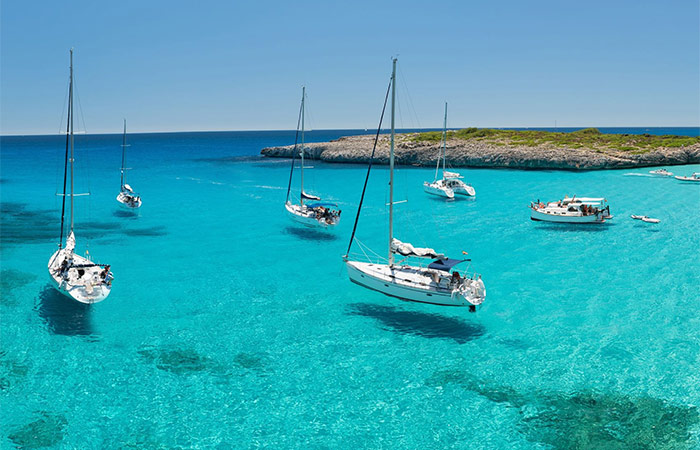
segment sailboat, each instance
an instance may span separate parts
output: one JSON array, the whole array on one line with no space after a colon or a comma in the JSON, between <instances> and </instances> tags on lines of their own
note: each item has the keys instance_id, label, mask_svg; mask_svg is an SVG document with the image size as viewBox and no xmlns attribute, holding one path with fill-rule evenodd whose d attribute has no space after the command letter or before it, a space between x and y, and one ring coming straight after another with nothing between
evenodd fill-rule
<instances>
[{"instance_id":1,"label":"sailboat","mask_svg":"<svg viewBox=\"0 0 700 450\"><path fill-rule=\"evenodd\" d=\"M442 147L441 151L442 155L438 157L434 181L432 183L427 181L423 184L425 192L450 199L454 198L455 194L470 196L475 196L475 190L471 185L467 184L462 181L463 177L458 173L446 170L446 153L447 131L447 101L445 107ZM443 175L442 179L438 179L438 175L441 161L442 161Z\"/></svg>"},{"instance_id":2,"label":"sailboat","mask_svg":"<svg viewBox=\"0 0 700 450\"><path fill-rule=\"evenodd\" d=\"M336 203L320 202L321 198L304 192L304 163L305 157L304 134L305 98L305 87L302 87L302 97L296 136L290 172L289 182L285 207L293 220L306 226L321 227L325 228L334 226L339 223L341 211L337 207ZM295 166L295 160L297 152L297 145L299 134L299 122L301 125L301 149L299 153L301 158L300 175L301 190L300 193L300 200L298 204L291 202L290 197L292 179ZM304 204L304 200L312 201L313 203Z\"/></svg>"},{"instance_id":3,"label":"sailboat","mask_svg":"<svg viewBox=\"0 0 700 450\"><path fill-rule=\"evenodd\" d=\"M74 194L74 141L73 64L73 49L70 53L70 77L66 144L61 219L61 228L58 249L51 257L48 263L48 269L51 280L59 292L81 303L90 304L99 302L105 299L110 293L113 276L108 265L94 263L87 257L81 256L75 253L76 241L74 230L74 197L86 194ZM63 246L64 225L66 205L66 197L70 198L70 229ZM70 192L66 192L69 166L70 168Z\"/></svg>"},{"instance_id":4,"label":"sailboat","mask_svg":"<svg viewBox=\"0 0 700 450\"><path fill-rule=\"evenodd\" d=\"M350 258L350 250L354 241L358 222L381 127L381 121L377 132L353 229L347 251L343 258L351 281L366 288L403 300L447 306L468 306L472 313L484 300L487 291L480 275L461 275L453 268L462 263L469 262L469 259L452 259L430 248L419 248L396 239L393 234L394 176L395 118L395 101L396 59L393 59L392 74L390 83L391 93L391 118L389 203L388 260L362 261ZM408 264L408 259L429 260L430 263L419 265ZM369 259L365 250L372 251L357 241L365 257ZM385 110L389 91L387 90L384 106ZM395 259L397 255L402 258L398 263Z\"/></svg>"},{"instance_id":5,"label":"sailboat","mask_svg":"<svg viewBox=\"0 0 700 450\"><path fill-rule=\"evenodd\" d=\"M116 198L118 202L130 209L139 208L142 203L140 195L134 192L131 186L125 182L125 171L129 169L125 168L126 162L126 147L129 147L126 143L126 119L124 119L124 125L122 149L121 173L120 192Z\"/></svg>"}]
</instances>

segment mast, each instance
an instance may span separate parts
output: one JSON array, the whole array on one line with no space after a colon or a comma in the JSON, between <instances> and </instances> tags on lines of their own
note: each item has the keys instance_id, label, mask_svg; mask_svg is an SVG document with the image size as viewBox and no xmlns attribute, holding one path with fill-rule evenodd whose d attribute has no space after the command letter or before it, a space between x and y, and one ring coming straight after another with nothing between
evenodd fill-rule
<instances>
[{"instance_id":1,"label":"mast","mask_svg":"<svg viewBox=\"0 0 700 450\"><path fill-rule=\"evenodd\" d=\"M443 131L443 179L444 177L445 168L446 162L446 150L447 128L447 102L445 102L444 128Z\"/></svg>"},{"instance_id":2,"label":"mast","mask_svg":"<svg viewBox=\"0 0 700 450\"><path fill-rule=\"evenodd\" d=\"M301 184L300 205L303 205L304 195L303 185L304 183L304 155L305 151L304 146L304 131L305 99L305 85L302 88L301 114L301 178Z\"/></svg>"},{"instance_id":3,"label":"mast","mask_svg":"<svg viewBox=\"0 0 700 450\"><path fill-rule=\"evenodd\" d=\"M389 206L389 252L388 259L390 267L393 266L394 260L394 256L391 249L393 237L393 200L394 178L394 152L395 130L395 99L396 95L395 91L396 77L396 65L397 59L393 58L392 72L391 113L391 128L390 151L390 183Z\"/></svg>"},{"instance_id":4,"label":"mast","mask_svg":"<svg viewBox=\"0 0 700 450\"><path fill-rule=\"evenodd\" d=\"M70 231L73 232L74 224L74 137L73 92L73 48L70 51L70 98L69 103L70 109L69 113L70 121L70 171L71 175L70 194Z\"/></svg>"},{"instance_id":5,"label":"mast","mask_svg":"<svg viewBox=\"0 0 700 450\"><path fill-rule=\"evenodd\" d=\"M127 145L126 142L126 119L124 119L124 128L123 135L122 152L121 173L121 188L122 190L124 186L125 170L125 153Z\"/></svg>"},{"instance_id":6,"label":"mast","mask_svg":"<svg viewBox=\"0 0 700 450\"><path fill-rule=\"evenodd\" d=\"M66 196L67 178L67 172L69 161L70 131L70 127L72 110L72 77L69 86L69 98L66 128L66 141L64 163L64 175L62 197L61 224L60 228L59 249L62 248L65 217ZM72 54L72 48L71 50L71 56Z\"/></svg>"}]
</instances>

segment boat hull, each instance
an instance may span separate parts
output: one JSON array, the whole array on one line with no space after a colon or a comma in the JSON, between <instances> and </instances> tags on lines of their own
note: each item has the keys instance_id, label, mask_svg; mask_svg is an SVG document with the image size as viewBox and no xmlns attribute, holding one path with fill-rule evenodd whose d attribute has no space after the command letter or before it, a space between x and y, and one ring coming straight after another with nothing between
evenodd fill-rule
<instances>
[{"instance_id":1,"label":"boat hull","mask_svg":"<svg viewBox=\"0 0 700 450\"><path fill-rule=\"evenodd\" d=\"M337 225L339 221L339 216L334 222L316 218L315 212L311 209L300 205L288 202L284 205L286 210L292 219L297 223L311 227L329 229L333 229L335 225Z\"/></svg>"},{"instance_id":2,"label":"boat hull","mask_svg":"<svg viewBox=\"0 0 700 450\"><path fill-rule=\"evenodd\" d=\"M605 222L605 219L602 215L602 213L587 215L580 215L558 214L547 213L537 209L531 208L531 220L536 221L541 221L559 223L590 224L600 224Z\"/></svg>"},{"instance_id":3,"label":"boat hull","mask_svg":"<svg viewBox=\"0 0 700 450\"><path fill-rule=\"evenodd\" d=\"M444 198L453 199L455 194L453 190L444 186L440 185L437 183L432 183L424 182L423 186L426 193L442 197Z\"/></svg>"},{"instance_id":4,"label":"boat hull","mask_svg":"<svg viewBox=\"0 0 700 450\"><path fill-rule=\"evenodd\" d=\"M115 199L125 208L130 209L136 209L141 207L142 202L140 197L136 197L136 201L129 201L129 199L133 197L121 191Z\"/></svg>"},{"instance_id":5,"label":"boat hull","mask_svg":"<svg viewBox=\"0 0 700 450\"><path fill-rule=\"evenodd\" d=\"M74 264L79 265L88 265L93 264L88 259L73 253L71 250L65 248L57 251L51 256L48 265L49 276L55 288L63 295L81 303L88 304L98 303L106 299L111 291L111 284L104 281L100 274L104 269L98 266L94 266L83 269L83 273L77 280L74 273L73 282L61 276L60 268L63 262L67 258L72 258ZM71 268L70 271L75 271L79 269Z\"/></svg>"},{"instance_id":6,"label":"boat hull","mask_svg":"<svg viewBox=\"0 0 700 450\"><path fill-rule=\"evenodd\" d=\"M700 178L691 177L675 176L675 179L680 181L687 182L700 182Z\"/></svg>"},{"instance_id":7,"label":"boat hull","mask_svg":"<svg viewBox=\"0 0 700 450\"><path fill-rule=\"evenodd\" d=\"M438 271L424 268L408 266L390 266L382 264L376 264L354 261L346 261L348 275L351 281L366 288L380 292L386 295L404 300L444 306L470 306L475 308L483 302L486 292L481 280L468 280L474 285L466 292L456 292L444 283L435 283L435 278L441 275Z\"/></svg>"}]
</instances>

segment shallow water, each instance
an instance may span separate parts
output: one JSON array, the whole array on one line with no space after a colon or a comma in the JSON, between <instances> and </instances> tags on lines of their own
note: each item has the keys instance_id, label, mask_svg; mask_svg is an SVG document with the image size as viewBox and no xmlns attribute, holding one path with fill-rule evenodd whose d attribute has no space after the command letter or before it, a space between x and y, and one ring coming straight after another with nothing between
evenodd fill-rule
<instances>
[{"instance_id":1,"label":"shallow water","mask_svg":"<svg viewBox=\"0 0 700 450\"><path fill-rule=\"evenodd\" d=\"M0 395L2 446L169 448L291 447L432 448L698 448L700 444L700 265L700 186L644 176L650 169L585 172L460 169L477 190L477 199L446 202L422 193L422 182L433 178L433 169L399 168L395 200L409 200L396 206L395 234L400 239L455 255L466 250L487 285L487 299L480 312L402 302L349 283L341 259L346 249L366 168L310 162L306 187L343 209L341 224L330 234L296 226L283 211L290 162L257 158L261 147L293 143L293 132L130 135L128 182L143 195L143 207L136 213L118 208L120 136L78 136L76 192L90 191L92 196L75 198L78 248L111 265L116 278L108 300L86 308L69 301L50 288L45 266L57 243L63 151L61 137L2 137L2 174ZM531 200L555 200L567 195L606 196L615 218L603 226L550 225L530 221L527 206ZM357 238L383 256L386 252L387 169L378 165L372 173ZM334 139L345 132L310 132L310 140ZM631 220L629 214L643 214L661 219L657 225ZM669 168L678 175L700 170L700 165Z\"/></svg>"}]
</instances>

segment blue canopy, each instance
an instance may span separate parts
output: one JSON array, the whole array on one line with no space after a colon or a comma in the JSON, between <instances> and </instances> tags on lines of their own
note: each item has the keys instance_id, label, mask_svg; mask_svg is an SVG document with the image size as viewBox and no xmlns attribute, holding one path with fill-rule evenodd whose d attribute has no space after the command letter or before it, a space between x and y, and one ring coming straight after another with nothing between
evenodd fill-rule
<instances>
[{"instance_id":1,"label":"blue canopy","mask_svg":"<svg viewBox=\"0 0 700 450\"><path fill-rule=\"evenodd\" d=\"M330 203L318 202L317 203L307 204L307 206L313 208L321 206L326 207L337 207L338 205L334 203Z\"/></svg>"},{"instance_id":2,"label":"blue canopy","mask_svg":"<svg viewBox=\"0 0 700 450\"><path fill-rule=\"evenodd\" d=\"M449 271L451 268L463 262L470 261L472 259L465 259L461 260L457 259L444 258L442 259L438 259L430 264L429 263L428 268L450 272Z\"/></svg>"}]
</instances>

